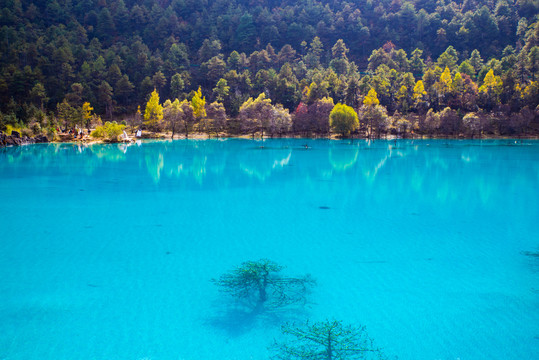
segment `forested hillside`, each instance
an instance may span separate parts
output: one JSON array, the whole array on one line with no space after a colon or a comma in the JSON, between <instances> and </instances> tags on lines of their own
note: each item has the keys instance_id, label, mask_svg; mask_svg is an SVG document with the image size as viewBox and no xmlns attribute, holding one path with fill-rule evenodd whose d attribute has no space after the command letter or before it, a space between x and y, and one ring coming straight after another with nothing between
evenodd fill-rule
<instances>
[{"instance_id":1,"label":"forested hillside","mask_svg":"<svg viewBox=\"0 0 539 360\"><path fill-rule=\"evenodd\" d=\"M84 117L83 104L87 101L104 120L135 116L138 106L144 111L151 92L156 89L162 99L191 100L199 87L208 104L223 104L227 118L237 118L243 103L262 94L274 104L283 104L283 110L312 118L324 104L345 103L360 112L369 91L373 90L372 117L376 122L388 114L427 116L429 109L433 131L444 126L443 111L450 111L460 126L466 113L520 114L517 126L529 123L539 102L539 0L467 0L463 1L393 0L325 1L245 0L58 0L48 1L0 0L0 125L20 125L47 120L49 125L58 120L64 124ZM299 119L294 128L299 131L302 126ZM312 124L302 130L316 130Z\"/></svg>"}]
</instances>

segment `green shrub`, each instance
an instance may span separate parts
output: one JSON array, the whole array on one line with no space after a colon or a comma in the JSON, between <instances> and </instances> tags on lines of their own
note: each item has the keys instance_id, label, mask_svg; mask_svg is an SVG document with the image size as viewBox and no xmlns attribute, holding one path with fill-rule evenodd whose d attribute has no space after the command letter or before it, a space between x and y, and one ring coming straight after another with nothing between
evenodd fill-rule
<instances>
[{"instance_id":1,"label":"green shrub","mask_svg":"<svg viewBox=\"0 0 539 360\"><path fill-rule=\"evenodd\" d=\"M330 114L330 124L331 128L334 132L342 134L343 137L349 134L353 131L357 129L359 126L358 116L355 110L351 107L344 104L338 103L333 109Z\"/></svg>"},{"instance_id":2,"label":"green shrub","mask_svg":"<svg viewBox=\"0 0 539 360\"><path fill-rule=\"evenodd\" d=\"M101 126L97 126L95 130L91 134L92 137L102 139L106 141L117 141L119 136L121 135L126 125L118 124L115 122L107 122Z\"/></svg>"},{"instance_id":3,"label":"green shrub","mask_svg":"<svg viewBox=\"0 0 539 360\"><path fill-rule=\"evenodd\" d=\"M46 128L45 131L42 131L42 134L46 135L49 140L58 140L58 137L56 133L56 129L54 126L50 126Z\"/></svg>"}]
</instances>

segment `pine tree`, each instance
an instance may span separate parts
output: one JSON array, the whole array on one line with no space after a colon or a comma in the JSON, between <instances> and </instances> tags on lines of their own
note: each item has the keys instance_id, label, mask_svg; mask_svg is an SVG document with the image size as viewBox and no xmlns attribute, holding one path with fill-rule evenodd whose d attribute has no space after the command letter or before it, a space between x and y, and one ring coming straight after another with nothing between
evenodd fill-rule
<instances>
[{"instance_id":1,"label":"pine tree","mask_svg":"<svg viewBox=\"0 0 539 360\"><path fill-rule=\"evenodd\" d=\"M110 117L108 118L112 119L113 107L113 89L108 82L103 80L99 86L98 89L98 100L103 104L105 104L105 113Z\"/></svg>"},{"instance_id":2,"label":"pine tree","mask_svg":"<svg viewBox=\"0 0 539 360\"><path fill-rule=\"evenodd\" d=\"M230 91L230 87L227 85L227 81L222 78L217 82L216 86L213 90L213 91L216 95L216 99L221 102L223 102L228 96Z\"/></svg>"},{"instance_id":3,"label":"pine tree","mask_svg":"<svg viewBox=\"0 0 539 360\"><path fill-rule=\"evenodd\" d=\"M116 82L115 87L115 93L118 98L119 99L124 103L130 103L129 98L131 94L132 94L134 89L134 85L129 81L129 77L125 74Z\"/></svg>"},{"instance_id":4,"label":"pine tree","mask_svg":"<svg viewBox=\"0 0 539 360\"><path fill-rule=\"evenodd\" d=\"M475 71L475 73L478 73L481 69L483 65L483 61L480 55L480 52L476 49L475 48L472 52L470 57L468 61L471 64Z\"/></svg>"},{"instance_id":5,"label":"pine tree","mask_svg":"<svg viewBox=\"0 0 539 360\"><path fill-rule=\"evenodd\" d=\"M44 103L48 101L48 100L45 88L44 88L43 84L42 84L38 82L34 86L30 92L30 96L35 102L39 104L41 110L43 111L44 109Z\"/></svg>"},{"instance_id":6,"label":"pine tree","mask_svg":"<svg viewBox=\"0 0 539 360\"><path fill-rule=\"evenodd\" d=\"M528 56L528 67L532 78L532 82L536 80L536 75L539 71L539 46L535 46L530 49Z\"/></svg>"},{"instance_id":7,"label":"pine tree","mask_svg":"<svg viewBox=\"0 0 539 360\"><path fill-rule=\"evenodd\" d=\"M159 71L155 73L152 78L152 83L154 87L155 88L160 91L166 84L167 80L162 71Z\"/></svg>"},{"instance_id":8,"label":"pine tree","mask_svg":"<svg viewBox=\"0 0 539 360\"><path fill-rule=\"evenodd\" d=\"M412 55L410 59L410 69L416 77L417 76L422 76L424 67L425 67L425 64L422 58L423 51L419 49L415 49L412 53Z\"/></svg>"},{"instance_id":9,"label":"pine tree","mask_svg":"<svg viewBox=\"0 0 539 360\"><path fill-rule=\"evenodd\" d=\"M185 86L185 84L182 78L181 74L177 73L172 76L172 77L170 81L170 92L173 98L179 98Z\"/></svg>"}]
</instances>

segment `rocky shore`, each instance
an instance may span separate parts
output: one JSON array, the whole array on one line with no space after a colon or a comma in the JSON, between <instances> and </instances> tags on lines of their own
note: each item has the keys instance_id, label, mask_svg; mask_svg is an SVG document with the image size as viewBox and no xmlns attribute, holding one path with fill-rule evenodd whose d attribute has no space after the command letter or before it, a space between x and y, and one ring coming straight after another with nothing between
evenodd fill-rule
<instances>
[{"instance_id":1,"label":"rocky shore","mask_svg":"<svg viewBox=\"0 0 539 360\"><path fill-rule=\"evenodd\" d=\"M23 137L16 131L12 131L11 135L7 135L0 131L0 147L11 146L18 146L27 144L42 143L46 143L50 142L46 135L38 135L34 137L29 137L25 136Z\"/></svg>"}]
</instances>

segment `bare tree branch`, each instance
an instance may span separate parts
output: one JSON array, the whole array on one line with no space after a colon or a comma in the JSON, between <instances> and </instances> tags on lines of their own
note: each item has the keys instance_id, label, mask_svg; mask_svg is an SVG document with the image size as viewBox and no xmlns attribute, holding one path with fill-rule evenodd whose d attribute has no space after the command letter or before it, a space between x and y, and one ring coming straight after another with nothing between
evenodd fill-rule
<instances>
[{"instance_id":1,"label":"bare tree branch","mask_svg":"<svg viewBox=\"0 0 539 360\"><path fill-rule=\"evenodd\" d=\"M262 259L257 261L249 261L245 262L240 266L216 279L211 280L219 287L221 291L229 294L233 297L244 302L248 306L254 308L277 308L295 304L305 304L307 295L316 282L308 275L301 277L286 277L281 274L284 267L272 261L266 259Z\"/></svg>"},{"instance_id":2,"label":"bare tree branch","mask_svg":"<svg viewBox=\"0 0 539 360\"><path fill-rule=\"evenodd\" d=\"M287 341L282 343L275 343L272 347L275 351L274 359L287 360L332 360L365 359L382 359L383 355L380 349L375 347L372 340L368 336L364 327L358 327L350 325L343 325L341 321L334 321L315 322L311 324L307 322L304 326L298 327L288 324L282 327L282 333L287 337Z\"/></svg>"}]
</instances>

